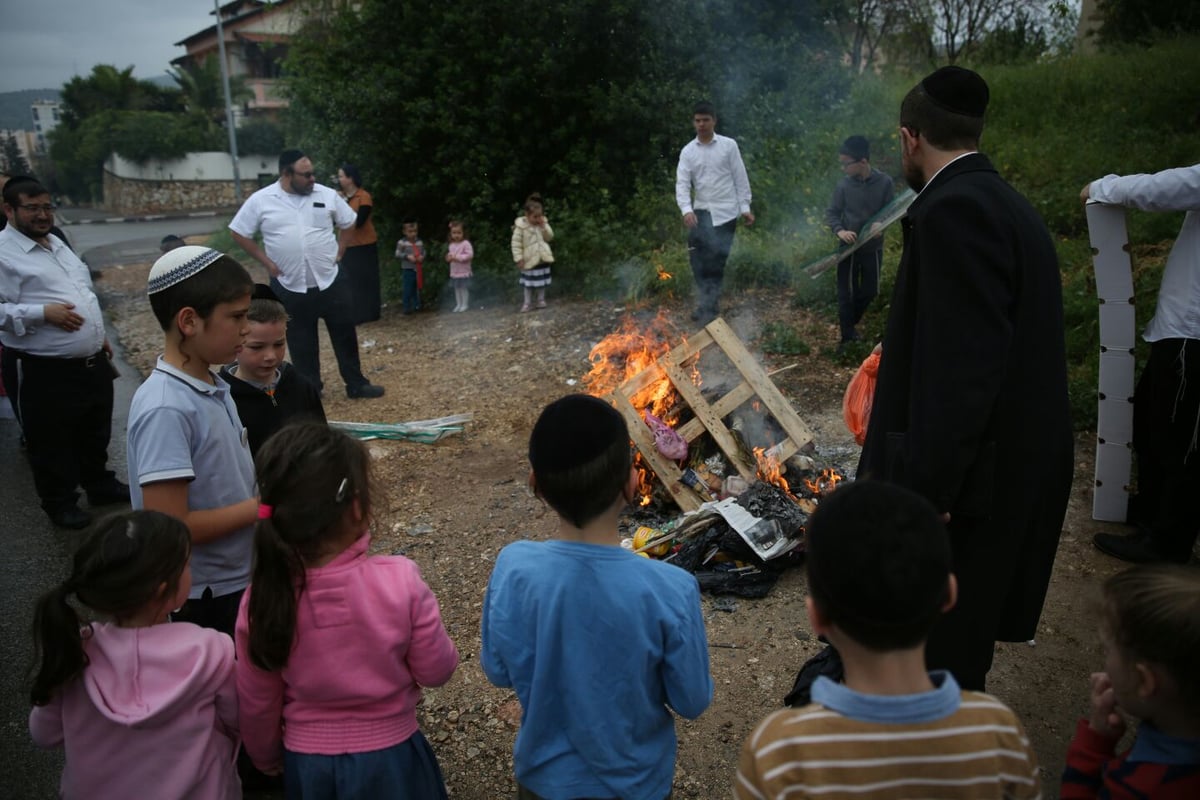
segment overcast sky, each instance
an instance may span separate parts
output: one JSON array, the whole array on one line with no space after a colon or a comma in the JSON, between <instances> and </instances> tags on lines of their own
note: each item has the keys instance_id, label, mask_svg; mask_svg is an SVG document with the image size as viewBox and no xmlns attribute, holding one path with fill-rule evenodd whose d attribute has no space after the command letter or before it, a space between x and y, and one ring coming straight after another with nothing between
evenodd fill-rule
<instances>
[{"instance_id":1,"label":"overcast sky","mask_svg":"<svg viewBox=\"0 0 1200 800\"><path fill-rule=\"evenodd\" d=\"M174 47L174 43L213 24L213 0L0 0L0 92L27 89L60 88L75 75L87 76L95 64L106 63L121 69L133 65L133 76L144 79L164 75L172 59L185 53L184 47Z\"/></svg>"}]
</instances>

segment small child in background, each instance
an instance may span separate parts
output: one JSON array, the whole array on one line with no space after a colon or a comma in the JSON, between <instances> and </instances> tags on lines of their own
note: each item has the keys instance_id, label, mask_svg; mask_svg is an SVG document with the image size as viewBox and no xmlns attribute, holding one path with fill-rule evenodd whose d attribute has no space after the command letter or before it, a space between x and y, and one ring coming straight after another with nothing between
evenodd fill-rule
<instances>
[{"instance_id":1,"label":"small child in background","mask_svg":"<svg viewBox=\"0 0 1200 800\"><path fill-rule=\"evenodd\" d=\"M256 455L265 441L287 423L306 419L323 423L326 419L319 391L286 360L287 311L268 286L256 283L247 316L249 331L234 363L221 368L220 375L228 383L241 420L248 433L251 454Z\"/></svg>"},{"instance_id":2,"label":"small child in background","mask_svg":"<svg viewBox=\"0 0 1200 800\"><path fill-rule=\"evenodd\" d=\"M523 208L525 214L515 220L511 242L512 256L520 271L519 281L524 291L524 302L520 312L530 312L534 306L536 292L536 308L546 308L545 289L551 282L551 265L554 259L549 243L553 238L553 232L544 213L542 199L539 194L532 194L526 201Z\"/></svg>"},{"instance_id":3,"label":"small child in background","mask_svg":"<svg viewBox=\"0 0 1200 800\"><path fill-rule=\"evenodd\" d=\"M1091 674L1091 715L1079 721L1067 754L1060 795L1064 800L1105 797L1118 798L1142 797L1171 800L1200 797L1200 574L1193 568L1174 565L1142 565L1112 576L1104 583L1101 631L1105 652L1105 672ZM1115 748L1127 729L1121 710L1140 720L1132 747L1118 756Z\"/></svg>"},{"instance_id":4,"label":"small child in background","mask_svg":"<svg viewBox=\"0 0 1200 800\"><path fill-rule=\"evenodd\" d=\"M425 255L424 246L418 235L419 229L417 221L410 219L404 222L402 228L403 238L398 241L395 252L396 258L400 259L402 268L402 314L408 314L420 309L419 291L423 288L423 263Z\"/></svg>"},{"instance_id":5,"label":"small child in background","mask_svg":"<svg viewBox=\"0 0 1200 800\"><path fill-rule=\"evenodd\" d=\"M714 693L697 580L682 568L639 556L619 546L619 516L638 491L625 418L601 399L575 393L548 405L538 419L529 438L530 488L559 515L557 531L551 541L518 541L505 546L497 557L484 601L480 663L491 683L516 690L523 712L514 752L514 767L520 800L547 798L632 798L660 800L671 794L677 748L673 712L693 720L708 707Z\"/></svg>"},{"instance_id":6,"label":"small child in background","mask_svg":"<svg viewBox=\"0 0 1200 800\"><path fill-rule=\"evenodd\" d=\"M39 600L34 617L36 667L31 694L30 733L38 747L65 749L65 764L59 792L62 798L127 798L140 797L233 799L243 797L234 762L238 732L233 640L223 634L187 623L166 624L169 612L186 602L191 585L189 531L181 521L155 511L134 511L108 518L97 525L75 553L70 577ZM109 621L83 623L68 600L70 596Z\"/></svg>"},{"instance_id":7,"label":"small child in background","mask_svg":"<svg viewBox=\"0 0 1200 800\"><path fill-rule=\"evenodd\" d=\"M362 444L325 425L302 423L289 426L266 443L256 459L262 494L256 537L253 579L239 612L236 637L238 690L244 746L257 767L268 774L283 772L287 797L447 798L443 780L433 751L419 730L415 711L423 686L440 686L451 678L459 661L456 649L442 624L437 601L412 561L401 556L369 556L371 499L369 457Z\"/></svg>"},{"instance_id":8,"label":"small child in background","mask_svg":"<svg viewBox=\"0 0 1200 800\"><path fill-rule=\"evenodd\" d=\"M127 459L133 507L161 511L184 521L192 535L192 587L186 603L171 618L213 628L232 636L241 595L249 581L254 522L258 505L253 462L246 433L226 384L212 368L233 361L248 329L246 320L254 282L239 262L210 248L183 245L161 256L151 269L147 289L152 310L164 333L164 351L132 399L128 420Z\"/></svg>"},{"instance_id":9,"label":"small child in background","mask_svg":"<svg viewBox=\"0 0 1200 800\"><path fill-rule=\"evenodd\" d=\"M464 224L458 220L452 220L449 224L449 242L446 260L450 265L450 276L454 288L456 303L453 312L466 312L469 308L469 285L472 274L473 246L465 237Z\"/></svg>"},{"instance_id":10,"label":"small child in background","mask_svg":"<svg viewBox=\"0 0 1200 800\"><path fill-rule=\"evenodd\" d=\"M957 593L948 534L933 506L910 490L883 482L857 481L828 494L810 520L806 538L807 612L813 635L824 635L840 654L844 664L844 685L821 675L812 685L812 703L767 715L743 744L733 792L739 800L786 797L989 798L1040 798L1040 778L1035 756L1020 721L1007 706L987 694L961 690L949 671L925 671L925 643L937 619L955 604Z\"/></svg>"}]
</instances>

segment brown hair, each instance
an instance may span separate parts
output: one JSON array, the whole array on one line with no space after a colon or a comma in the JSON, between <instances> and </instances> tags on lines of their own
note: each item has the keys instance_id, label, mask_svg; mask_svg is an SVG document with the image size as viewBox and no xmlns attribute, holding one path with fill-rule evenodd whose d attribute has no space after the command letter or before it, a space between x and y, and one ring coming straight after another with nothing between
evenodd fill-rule
<instances>
[{"instance_id":1,"label":"brown hair","mask_svg":"<svg viewBox=\"0 0 1200 800\"><path fill-rule=\"evenodd\" d=\"M366 516L370 511L369 457L364 447L346 434L321 423L290 424L268 439L256 456L256 471L262 504L271 508L270 516L257 522L249 608L249 649L251 661L261 669L276 670L286 666L294 640L297 604L304 590L307 564L321 556L328 542L343 534L347 510L355 499Z\"/></svg>"},{"instance_id":2,"label":"brown hair","mask_svg":"<svg viewBox=\"0 0 1200 800\"><path fill-rule=\"evenodd\" d=\"M72 595L87 608L118 621L130 618L164 595L159 588L166 583L166 597L174 593L190 556L191 546L189 529L178 519L156 511L138 510L109 517L97 524L74 554L71 572L65 581L42 596L36 605L33 624L35 657L30 697L34 705L47 705L55 690L78 675L89 664L83 642L91 633L90 624L84 625L68 598Z\"/></svg>"},{"instance_id":3,"label":"brown hair","mask_svg":"<svg viewBox=\"0 0 1200 800\"><path fill-rule=\"evenodd\" d=\"M1128 657L1153 663L1166 670L1177 683L1181 701L1200 714L1200 572L1184 566L1159 564L1135 566L1111 577L1103 584L1103 617L1105 626L1115 645Z\"/></svg>"}]
</instances>

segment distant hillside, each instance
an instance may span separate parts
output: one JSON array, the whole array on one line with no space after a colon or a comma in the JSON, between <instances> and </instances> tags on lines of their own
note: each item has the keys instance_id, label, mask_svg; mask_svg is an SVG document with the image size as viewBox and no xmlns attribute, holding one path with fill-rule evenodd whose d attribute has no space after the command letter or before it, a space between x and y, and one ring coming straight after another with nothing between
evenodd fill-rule
<instances>
[{"instance_id":1,"label":"distant hillside","mask_svg":"<svg viewBox=\"0 0 1200 800\"><path fill-rule=\"evenodd\" d=\"M33 101L41 99L59 100L60 93L58 89L34 89L0 93L0 129L14 129L33 130L33 122L30 109Z\"/></svg>"}]
</instances>

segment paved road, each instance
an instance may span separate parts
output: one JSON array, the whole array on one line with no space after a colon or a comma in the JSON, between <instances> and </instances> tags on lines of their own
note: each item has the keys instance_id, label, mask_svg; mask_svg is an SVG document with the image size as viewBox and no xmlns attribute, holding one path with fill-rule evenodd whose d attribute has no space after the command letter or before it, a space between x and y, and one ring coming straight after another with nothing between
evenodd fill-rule
<instances>
[{"instance_id":1,"label":"paved road","mask_svg":"<svg viewBox=\"0 0 1200 800\"><path fill-rule=\"evenodd\" d=\"M19 429L12 419L0 419L0 541L4 550L0 563L0 798L20 800L55 797L63 762L61 751L40 751L29 740L27 721L29 709L26 675L32 661L31 624L36 597L65 577L70 557L83 536L78 532L60 530L51 525L39 507L20 442ZM209 232L223 225L223 218L64 226L68 237L94 270L125 261L145 261L158 253L158 241L169 232L184 236ZM123 360L115 330L109 329L109 338L114 344L121 377L116 381L110 464L122 481L126 478L125 445L127 414L131 399L140 381L135 370Z\"/></svg>"}]
</instances>

